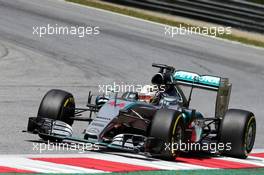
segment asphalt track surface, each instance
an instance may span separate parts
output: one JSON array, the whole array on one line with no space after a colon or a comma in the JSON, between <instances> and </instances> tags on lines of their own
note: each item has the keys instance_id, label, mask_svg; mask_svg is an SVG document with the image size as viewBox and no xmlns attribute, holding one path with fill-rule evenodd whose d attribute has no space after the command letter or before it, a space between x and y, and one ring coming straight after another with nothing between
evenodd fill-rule
<instances>
[{"instance_id":1,"label":"asphalt track surface","mask_svg":"<svg viewBox=\"0 0 264 175\"><path fill-rule=\"evenodd\" d=\"M263 132L264 128L264 102L264 50L239 44L198 35L185 35L172 38L164 37L164 26L114 14L61 1L41 0L0 0L0 137L0 154L16 154L25 153L34 154L39 152L33 150L32 140L38 140L37 136L30 135L20 132L27 127L27 117L36 115L41 98L49 89L56 88L64 89L73 93L79 106L84 106L88 91L92 90L97 93L99 84L110 84L114 81L132 84L149 84L151 77L156 70L150 67L153 62L168 64L180 69L185 69L198 72L202 74L214 74L229 77L233 85L230 107L246 109L254 112L257 119L257 135L255 148L263 148L264 138ZM68 26L100 26L100 34L81 38L76 36L54 35L42 37L33 34L33 26L46 26L46 24ZM215 96L200 92L195 94L198 98L194 98L192 105L196 106L208 115L213 113ZM74 127L76 135L85 128L86 123L77 123ZM47 153L58 153L58 151L50 151Z\"/></svg>"}]
</instances>

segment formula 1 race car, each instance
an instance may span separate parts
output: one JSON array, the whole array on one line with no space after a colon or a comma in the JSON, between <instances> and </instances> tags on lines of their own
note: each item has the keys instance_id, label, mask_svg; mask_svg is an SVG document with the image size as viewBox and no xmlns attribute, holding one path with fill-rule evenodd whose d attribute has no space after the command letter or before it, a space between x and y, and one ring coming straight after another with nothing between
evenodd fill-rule
<instances>
[{"instance_id":1,"label":"formula 1 race car","mask_svg":"<svg viewBox=\"0 0 264 175\"><path fill-rule=\"evenodd\" d=\"M153 64L152 66L158 68L159 72L152 77L152 84L158 86L157 91L154 96L149 102L140 100L138 92L125 92L120 98L115 92L113 96L100 95L96 97L95 104L91 103L92 99L91 91L89 92L87 106L84 108L76 108L74 98L72 94L62 90L53 89L47 92L40 104L37 117L30 117L28 123L27 132L39 135L42 139L63 142L67 141L97 144L107 149L109 148L136 153L168 160L175 159L181 152L202 151L208 151L212 153L233 157L246 158L253 148L256 134L256 121L253 113L242 109L228 109L231 86L228 79L215 76L203 75L186 71L177 70L173 67L161 64ZM195 109L189 108L192 94L194 88L196 88L213 91L217 93L216 98L215 113L215 117L205 117L202 113ZM74 121L86 121L88 126L82 136L77 138L72 135L72 125ZM189 87L188 99L182 90ZM82 117L81 114L87 111L87 117Z\"/></svg>"}]
</instances>

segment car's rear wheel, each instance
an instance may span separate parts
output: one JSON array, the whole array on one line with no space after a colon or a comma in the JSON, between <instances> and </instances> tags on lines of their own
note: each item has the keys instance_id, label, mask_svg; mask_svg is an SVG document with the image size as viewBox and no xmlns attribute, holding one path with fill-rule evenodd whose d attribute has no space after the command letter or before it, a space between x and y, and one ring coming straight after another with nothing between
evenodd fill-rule
<instances>
[{"instance_id":1,"label":"car's rear wheel","mask_svg":"<svg viewBox=\"0 0 264 175\"><path fill-rule=\"evenodd\" d=\"M51 89L53 90L48 91L44 97L43 98L39 107L38 114L37 118L47 118L62 121L70 125L74 124L73 123L73 120L69 118L74 117L75 111L75 103L74 98L72 94L65 91L56 89Z\"/></svg>"},{"instance_id":2,"label":"car's rear wheel","mask_svg":"<svg viewBox=\"0 0 264 175\"><path fill-rule=\"evenodd\" d=\"M253 113L248 111L237 109L229 109L226 113L220 127L220 142L224 143L225 145L229 144L230 145L230 149L221 151L223 152L221 153L228 156L242 158L246 158L253 148L255 140L256 132L256 121Z\"/></svg>"},{"instance_id":3,"label":"car's rear wheel","mask_svg":"<svg viewBox=\"0 0 264 175\"><path fill-rule=\"evenodd\" d=\"M161 140L162 144L160 148L158 157L164 159L169 160L173 160L179 155L180 151L178 148L180 148L180 143L183 142L184 138L184 124L181 112L169 109L161 109L156 112L156 113L152 121L150 132L150 136Z\"/></svg>"}]
</instances>

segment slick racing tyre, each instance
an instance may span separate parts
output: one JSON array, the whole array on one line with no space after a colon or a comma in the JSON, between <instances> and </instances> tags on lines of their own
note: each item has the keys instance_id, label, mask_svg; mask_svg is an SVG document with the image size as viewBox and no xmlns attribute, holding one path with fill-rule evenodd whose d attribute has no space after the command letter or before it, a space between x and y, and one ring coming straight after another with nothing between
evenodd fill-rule
<instances>
[{"instance_id":1,"label":"slick racing tyre","mask_svg":"<svg viewBox=\"0 0 264 175\"><path fill-rule=\"evenodd\" d=\"M230 144L230 149L222 151L222 154L228 156L240 158L247 158L248 155L251 151L254 145L256 133L256 121L253 113L246 111L238 109L229 109L226 113L220 127L220 142L224 143L225 145Z\"/></svg>"},{"instance_id":2,"label":"slick racing tyre","mask_svg":"<svg viewBox=\"0 0 264 175\"><path fill-rule=\"evenodd\" d=\"M156 113L153 118L150 130L150 137L161 140L160 144L159 149L155 149L157 150L152 153L159 155L155 157L167 160L175 160L175 158L179 155L180 151L178 149L180 145L179 144L179 143L184 141L184 123L181 112L169 109L161 109L156 112ZM175 150L175 145L177 145L177 147ZM155 144L151 146L155 147Z\"/></svg>"},{"instance_id":3,"label":"slick racing tyre","mask_svg":"<svg viewBox=\"0 0 264 175\"><path fill-rule=\"evenodd\" d=\"M75 103L74 98L72 94L62 90L53 89L53 90L48 91L44 97L43 98L39 107L38 114L37 118L45 118L57 120L62 121L70 125L70 127L73 123L73 120L69 117L74 117L75 111Z\"/></svg>"}]
</instances>

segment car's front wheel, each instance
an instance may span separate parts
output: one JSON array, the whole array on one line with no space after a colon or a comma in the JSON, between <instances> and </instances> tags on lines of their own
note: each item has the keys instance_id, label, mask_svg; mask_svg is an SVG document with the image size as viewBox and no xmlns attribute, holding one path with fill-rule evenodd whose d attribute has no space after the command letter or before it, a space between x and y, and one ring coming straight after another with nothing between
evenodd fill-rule
<instances>
[{"instance_id":1,"label":"car's front wheel","mask_svg":"<svg viewBox=\"0 0 264 175\"><path fill-rule=\"evenodd\" d=\"M56 89L51 89L53 90L48 91L44 97L43 98L39 107L37 118L45 118L57 120L62 121L70 125L72 125L73 124L73 120L69 118L74 117L75 113L75 103L74 98L72 94L65 91Z\"/></svg>"},{"instance_id":2,"label":"car's front wheel","mask_svg":"<svg viewBox=\"0 0 264 175\"><path fill-rule=\"evenodd\" d=\"M162 144L160 148L158 153L160 158L168 160L173 160L178 156L180 152L179 148L184 139L184 123L181 112L169 109L161 109L156 112L152 121L150 132L150 136L155 138L156 139L160 139Z\"/></svg>"}]
</instances>

